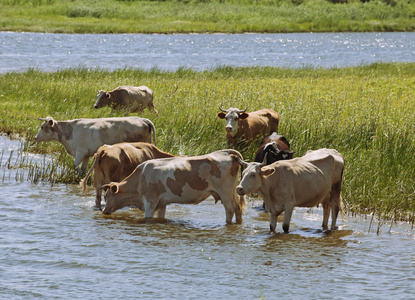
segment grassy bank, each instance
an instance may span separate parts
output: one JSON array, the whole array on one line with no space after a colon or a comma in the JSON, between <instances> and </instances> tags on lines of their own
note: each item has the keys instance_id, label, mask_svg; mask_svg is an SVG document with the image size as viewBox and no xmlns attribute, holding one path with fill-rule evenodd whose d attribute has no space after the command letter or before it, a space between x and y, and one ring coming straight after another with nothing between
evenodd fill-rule
<instances>
[{"instance_id":1,"label":"grassy bank","mask_svg":"<svg viewBox=\"0 0 415 300\"><path fill-rule=\"evenodd\" d=\"M123 84L146 85L155 90L155 103L159 116L146 111L141 116L149 118L155 123L159 148L174 154L197 155L227 148L223 121L217 118L218 106L248 108L248 111L269 107L280 113L281 122L279 132L287 137L297 157L303 155L306 150L325 147L338 149L345 157L346 165L342 194L349 212L374 212L378 214L391 214L397 218L412 218L415 210L415 94L414 63L396 64L375 64L367 66L339 69L286 69L266 67L233 68L224 67L209 71L198 72L182 68L175 72L132 70L125 69L112 72L102 70L70 69L47 73L31 69L22 73L14 72L0 75L0 131L19 134L27 137L26 149L33 152L57 153L56 160L65 170L71 169L72 159L57 142L34 144L33 139L41 124L37 117L53 116L57 120L89 117L123 116L122 112L112 113L108 107L96 111L93 107L97 89L111 89ZM246 160L252 160L258 144L240 150ZM73 172L62 178L58 176L52 180L66 182L76 182L80 179Z\"/></svg>"},{"instance_id":2,"label":"grassy bank","mask_svg":"<svg viewBox=\"0 0 415 300\"><path fill-rule=\"evenodd\" d=\"M192 32L203 33L224 32L231 33L254 32L314 32L415 31L415 0L268 0L261 1L251 0L169 0L161 1L77 0L0 0L0 31L19 31L69 33L188 33Z\"/></svg>"}]
</instances>

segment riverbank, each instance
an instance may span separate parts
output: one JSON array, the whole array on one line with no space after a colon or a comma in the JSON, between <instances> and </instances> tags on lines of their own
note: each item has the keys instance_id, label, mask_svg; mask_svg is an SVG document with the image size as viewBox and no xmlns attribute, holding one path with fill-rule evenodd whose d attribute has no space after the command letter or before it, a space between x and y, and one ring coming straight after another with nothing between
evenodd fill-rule
<instances>
[{"instance_id":1,"label":"riverbank","mask_svg":"<svg viewBox=\"0 0 415 300\"><path fill-rule=\"evenodd\" d=\"M97 1L85 0L65 1L43 0L23 0L19 1L0 1L0 31L16 31L62 33L163 33L167 34L180 33L245 33L249 32L272 33L301 32L369 32L414 31L415 2L406 0L350 1L271 0L258 2L253 0L230 1L200 1L196 0L186 1L125 1L107 0Z\"/></svg>"},{"instance_id":2,"label":"riverbank","mask_svg":"<svg viewBox=\"0 0 415 300\"><path fill-rule=\"evenodd\" d=\"M78 69L67 69L54 72L42 72L32 69L21 73L13 72L0 75L0 131L26 137L25 151L54 154L55 160L47 172L40 170L41 178L33 179L56 182L77 183L80 179L73 171L72 164L73 160L57 142L35 144L33 138L42 124L36 118L50 116L58 120L123 116L123 112L111 113L110 108L93 109L97 89L109 90L119 85L134 84L147 85L155 91L155 105L159 115L146 111L140 116L152 119L157 131L157 142L160 149L178 155L199 155L227 148L223 121L216 117L218 106L247 108L252 111L266 107L272 108L280 114L281 120L279 133L287 137L296 156L302 156L308 149L335 148L345 156L346 166L342 193L348 212L373 212L378 216L391 215L396 219L413 220L415 208L415 159L415 121L414 63L392 63L337 69L316 69L312 68L292 69L265 67L232 68L224 67L202 72L182 68L174 72L154 70L125 69L114 71ZM251 160L259 144L255 143L240 151L246 160Z\"/></svg>"}]
</instances>

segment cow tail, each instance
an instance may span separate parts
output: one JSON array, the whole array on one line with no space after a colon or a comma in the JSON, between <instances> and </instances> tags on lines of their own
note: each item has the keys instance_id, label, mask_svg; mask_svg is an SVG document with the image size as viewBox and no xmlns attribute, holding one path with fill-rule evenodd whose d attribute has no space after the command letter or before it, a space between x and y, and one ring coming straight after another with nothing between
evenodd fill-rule
<instances>
[{"instance_id":1,"label":"cow tail","mask_svg":"<svg viewBox=\"0 0 415 300\"><path fill-rule=\"evenodd\" d=\"M150 127L150 131L152 132L153 138L153 143L156 147L157 146L156 141L156 135L155 128L154 124L148 119L145 119L147 125Z\"/></svg>"},{"instance_id":2,"label":"cow tail","mask_svg":"<svg viewBox=\"0 0 415 300\"><path fill-rule=\"evenodd\" d=\"M85 177L81 180L80 185L83 189L83 192L86 196L87 192L87 182L90 176L91 175L96 163L97 163L99 154L97 153L95 153L92 166L91 167Z\"/></svg>"}]
</instances>

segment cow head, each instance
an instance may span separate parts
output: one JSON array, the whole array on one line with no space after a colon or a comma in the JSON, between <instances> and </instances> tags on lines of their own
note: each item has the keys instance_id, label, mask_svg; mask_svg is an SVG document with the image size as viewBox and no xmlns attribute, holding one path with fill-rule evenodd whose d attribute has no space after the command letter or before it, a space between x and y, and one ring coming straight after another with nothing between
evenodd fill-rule
<instances>
[{"instance_id":1,"label":"cow head","mask_svg":"<svg viewBox=\"0 0 415 300\"><path fill-rule=\"evenodd\" d=\"M106 106L109 106L111 102L110 100L111 96L111 94L103 90L99 90L101 91L97 91L97 100L95 104L94 103L94 108L98 109Z\"/></svg>"},{"instance_id":2,"label":"cow head","mask_svg":"<svg viewBox=\"0 0 415 300\"><path fill-rule=\"evenodd\" d=\"M226 126L225 128L227 132L230 136L235 137L238 131L238 125L239 119L245 119L250 115L245 111L248 109L242 110L237 109L239 108L230 108L227 110L225 110L220 107L219 108L222 112L218 113L218 117L222 119L226 119Z\"/></svg>"},{"instance_id":3,"label":"cow head","mask_svg":"<svg viewBox=\"0 0 415 300\"><path fill-rule=\"evenodd\" d=\"M261 188L262 182L262 178L273 174L275 170L266 166L267 153L264 158L263 162L259 163L260 162L254 162L248 163L238 158L238 161L241 166L245 168L242 174L242 178L240 183L236 189L237 193L242 196L246 194L251 194L256 193Z\"/></svg>"},{"instance_id":4,"label":"cow head","mask_svg":"<svg viewBox=\"0 0 415 300\"><path fill-rule=\"evenodd\" d=\"M108 215L112 214L114 212L120 208L116 206L118 202L117 199L117 195L119 191L119 187L117 183L111 182L110 184L106 184L101 187L101 188L104 192L104 198L106 203L104 208L102 212L103 214Z\"/></svg>"},{"instance_id":5,"label":"cow head","mask_svg":"<svg viewBox=\"0 0 415 300\"><path fill-rule=\"evenodd\" d=\"M281 150L278 144L274 141L265 145L263 150L266 155L267 155L267 159L266 164L268 165L280 160L284 160L291 159L293 158L294 151L285 150Z\"/></svg>"},{"instance_id":6,"label":"cow head","mask_svg":"<svg viewBox=\"0 0 415 300\"><path fill-rule=\"evenodd\" d=\"M55 129L57 123L52 117L49 117L45 118L40 118L38 119L45 122L41 125L41 128L35 137L35 141L37 142L48 141L56 140L58 136L58 135Z\"/></svg>"}]
</instances>

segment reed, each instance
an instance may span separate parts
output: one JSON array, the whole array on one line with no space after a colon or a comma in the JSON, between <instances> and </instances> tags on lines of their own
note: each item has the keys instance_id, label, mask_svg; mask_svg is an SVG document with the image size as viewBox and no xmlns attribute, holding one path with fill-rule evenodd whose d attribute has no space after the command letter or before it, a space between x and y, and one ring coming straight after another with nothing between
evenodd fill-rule
<instances>
[{"instance_id":1,"label":"reed","mask_svg":"<svg viewBox=\"0 0 415 300\"><path fill-rule=\"evenodd\" d=\"M390 63L346 68L321 69L313 68L294 69L263 67L232 68L225 66L202 72L181 68L175 72L166 72L155 68L151 70L120 69L112 72L100 69L92 70L80 68L60 70L55 72L42 72L32 69L22 72L13 72L0 75L0 131L18 134L27 138L22 150L29 152L51 154L53 158L37 165L25 162L31 170L28 177L33 182L45 181L52 182L77 183L80 179L72 168L73 160L57 142L35 143L33 138L41 124L37 117L53 116L57 121L84 117L93 118L116 116L123 116L123 112L113 112L108 108L96 110L93 106L97 89L111 89L123 84L146 85L155 91L155 104L158 115L146 110L141 116L151 119L156 126L159 149L178 155L200 155L228 147L225 137L223 121L216 117L218 106L246 108L250 111L268 107L278 112L281 118L279 133L287 137L296 156L302 156L308 149L335 148L345 156L346 163L342 193L347 210L351 213L373 213L398 219L413 220L415 209L415 116L414 63ZM255 143L239 149L246 160L252 160L259 143L258 139Z\"/></svg>"},{"instance_id":2,"label":"reed","mask_svg":"<svg viewBox=\"0 0 415 300\"><path fill-rule=\"evenodd\" d=\"M263 1L251 0L174 0L156 1L142 0L130 1L102 0L98 1L88 0L57 1L53 0L1 0L0 5L0 31L22 31L68 33L203 33L222 32L232 33L253 32L322 32L369 31L373 32L388 31L415 31L413 19L415 12L415 0L375 0L369 1L347 0L343 1L309 0L267 0Z\"/></svg>"}]
</instances>

